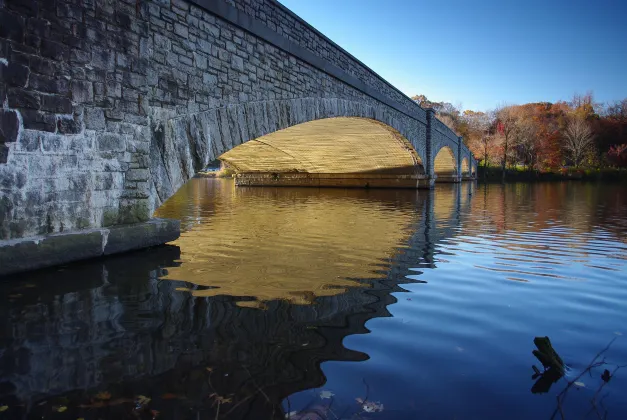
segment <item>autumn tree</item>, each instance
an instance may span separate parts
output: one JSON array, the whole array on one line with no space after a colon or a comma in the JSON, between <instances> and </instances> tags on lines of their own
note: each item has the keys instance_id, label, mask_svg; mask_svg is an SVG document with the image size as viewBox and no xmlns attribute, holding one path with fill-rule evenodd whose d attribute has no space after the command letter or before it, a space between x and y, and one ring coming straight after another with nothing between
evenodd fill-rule
<instances>
[{"instance_id":1,"label":"autumn tree","mask_svg":"<svg viewBox=\"0 0 627 420\"><path fill-rule=\"evenodd\" d=\"M622 144L620 145L615 145L611 146L607 154L608 161L614 166L621 168L627 168L627 144Z\"/></svg>"},{"instance_id":2,"label":"autumn tree","mask_svg":"<svg viewBox=\"0 0 627 420\"><path fill-rule=\"evenodd\" d=\"M585 155L593 146L593 134L591 129L589 123L579 116L573 114L568 120L563 135L564 142L563 145L564 149L571 159L572 162L575 167L579 167Z\"/></svg>"},{"instance_id":3,"label":"autumn tree","mask_svg":"<svg viewBox=\"0 0 627 420\"><path fill-rule=\"evenodd\" d=\"M502 182L505 183L506 171L506 167L509 150L514 132L517 119L514 110L512 106L501 106L494 111L496 122L497 133L501 142L502 150Z\"/></svg>"},{"instance_id":4,"label":"autumn tree","mask_svg":"<svg viewBox=\"0 0 627 420\"><path fill-rule=\"evenodd\" d=\"M435 102L431 101L424 95L416 95L411 98L423 108L430 108L434 110L438 119L458 135L462 135L460 128L461 118L460 120L461 113L460 109L461 105L456 106L447 102Z\"/></svg>"},{"instance_id":5,"label":"autumn tree","mask_svg":"<svg viewBox=\"0 0 627 420\"><path fill-rule=\"evenodd\" d=\"M464 137L474 156L483 162L484 170L484 179L487 172L487 167L494 150L494 137L491 132L493 125L493 116L491 113L477 112L466 109L461 118L461 127L463 127Z\"/></svg>"},{"instance_id":6,"label":"autumn tree","mask_svg":"<svg viewBox=\"0 0 627 420\"><path fill-rule=\"evenodd\" d=\"M513 143L517 150L519 159L529 170L535 165L536 161L537 140L536 137L536 126L533 119L526 116L522 116L515 121L513 133Z\"/></svg>"},{"instance_id":7,"label":"autumn tree","mask_svg":"<svg viewBox=\"0 0 627 420\"><path fill-rule=\"evenodd\" d=\"M612 146L608 152L608 157L610 162L615 166L623 168L627 167L627 144L623 144L617 145Z\"/></svg>"}]
</instances>

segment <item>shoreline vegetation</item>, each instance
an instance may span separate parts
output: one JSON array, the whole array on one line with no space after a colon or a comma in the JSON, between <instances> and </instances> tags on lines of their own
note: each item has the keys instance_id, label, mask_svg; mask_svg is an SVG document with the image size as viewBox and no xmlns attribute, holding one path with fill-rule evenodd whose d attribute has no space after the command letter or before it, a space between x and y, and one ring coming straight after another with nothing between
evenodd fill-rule
<instances>
[{"instance_id":1,"label":"shoreline vegetation","mask_svg":"<svg viewBox=\"0 0 627 420\"><path fill-rule=\"evenodd\" d=\"M507 168L505 171L505 182L509 183L522 182L552 182L556 181L560 182L565 181L603 182L620 183L627 185L627 170L614 168L563 168L558 171L543 171L530 169L516 168ZM492 166L484 167L482 166L477 168L477 183L503 183L503 175L502 168Z\"/></svg>"},{"instance_id":2,"label":"shoreline vegetation","mask_svg":"<svg viewBox=\"0 0 627 420\"><path fill-rule=\"evenodd\" d=\"M496 109L486 112L463 110L461 105L430 101L422 94L411 98L423 107L434 109L438 118L461 137L478 160L478 181L494 182L500 177L500 182L579 179L584 180L625 181L627 166L627 98L616 102L600 103L595 101L591 92L584 95L575 94L570 101L539 102L516 105L500 105Z\"/></svg>"}]
</instances>

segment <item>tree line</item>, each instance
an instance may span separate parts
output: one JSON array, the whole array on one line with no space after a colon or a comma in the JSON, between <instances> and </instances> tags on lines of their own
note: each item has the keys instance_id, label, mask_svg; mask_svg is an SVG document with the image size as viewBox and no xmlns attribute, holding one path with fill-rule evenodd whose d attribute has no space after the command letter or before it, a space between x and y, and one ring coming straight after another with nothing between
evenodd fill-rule
<instances>
[{"instance_id":1,"label":"tree line","mask_svg":"<svg viewBox=\"0 0 627 420\"><path fill-rule=\"evenodd\" d=\"M431 102L423 94L411 97L424 108L434 108L439 119L462 137L484 169L491 166L501 168L504 180L507 168L544 172L558 172L573 168L627 168L627 99L609 103L595 103L592 93L583 95L575 94L571 101L529 103L521 105L503 105L487 112L464 110L447 102Z\"/></svg>"}]
</instances>

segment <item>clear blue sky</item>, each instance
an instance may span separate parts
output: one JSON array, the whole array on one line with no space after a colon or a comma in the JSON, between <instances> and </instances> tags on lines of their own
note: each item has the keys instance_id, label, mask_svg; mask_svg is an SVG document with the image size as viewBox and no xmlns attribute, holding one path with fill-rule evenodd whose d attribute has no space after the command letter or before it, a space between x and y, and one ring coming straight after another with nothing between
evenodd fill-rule
<instances>
[{"instance_id":1,"label":"clear blue sky","mask_svg":"<svg viewBox=\"0 0 627 420\"><path fill-rule=\"evenodd\" d=\"M570 100L575 92L583 93L592 90L598 102L627 98L627 0L474 0L279 0L285 5L409 96L424 94L431 100L461 104L464 109L487 110L503 103L512 104L542 101Z\"/></svg>"}]
</instances>

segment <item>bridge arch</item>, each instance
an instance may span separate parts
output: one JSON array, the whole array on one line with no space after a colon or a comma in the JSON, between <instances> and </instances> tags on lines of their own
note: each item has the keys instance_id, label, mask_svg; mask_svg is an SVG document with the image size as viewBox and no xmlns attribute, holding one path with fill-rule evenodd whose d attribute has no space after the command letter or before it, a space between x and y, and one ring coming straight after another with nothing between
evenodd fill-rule
<instances>
[{"instance_id":1,"label":"bridge arch","mask_svg":"<svg viewBox=\"0 0 627 420\"><path fill-rule=\"evenodd\" d=\"M407 154L415 157L417 166L422 167L422 156L426 156L426 141L424 135L424 127L409 118L390 111L386 106L334 98L298 98L285 100L273 100L234 105L162 120L152 126L150 170L151 176L151 214L197 172L203 169L207 164L233 149L250 141L286 129L314 121L347 119L360 120L356 126L364 130L375 129L381 136L385 131L388 139L395 138L397 142L404 142ZM371 171L377 168L369 167Z\"/></svg>"},{"instance_id":2,"label":"bridge arch","mask_svg":"<svg viewBox=\"0 0 627 420\"><path fill-rule=\"evenodd\" d=\"M448 178L455 177L457 176L457 164L455 154L452 149L448 146L442 146L434 158L434 172L440 180L444 180Z\"/></svg>"},{"instance_id":3,"label":"bridge arch","mask_svg":"<svg viewBox=\"0 0 627 420\"><path fill-rule=\"evenodd\" d=\"M467 176L470 174L469 161L467 157L463 157L461 164L461 172L462 176Z\"/></svg>"},{"instance_id":4,"label":"bridge arch","mask_svg":"<svg viewBox=\"0 0 627 420\"><path fill-rule=\"evenodd\" d=\"M330 174L353 174L357 173L380 174L424 175L425 171L422 163L422 159L415 151L411 143L392 127L372 119L351 117L332 117L306 122L268 134L235 147L218 158L239 172Z\"/></svg>"}]
</instances>

